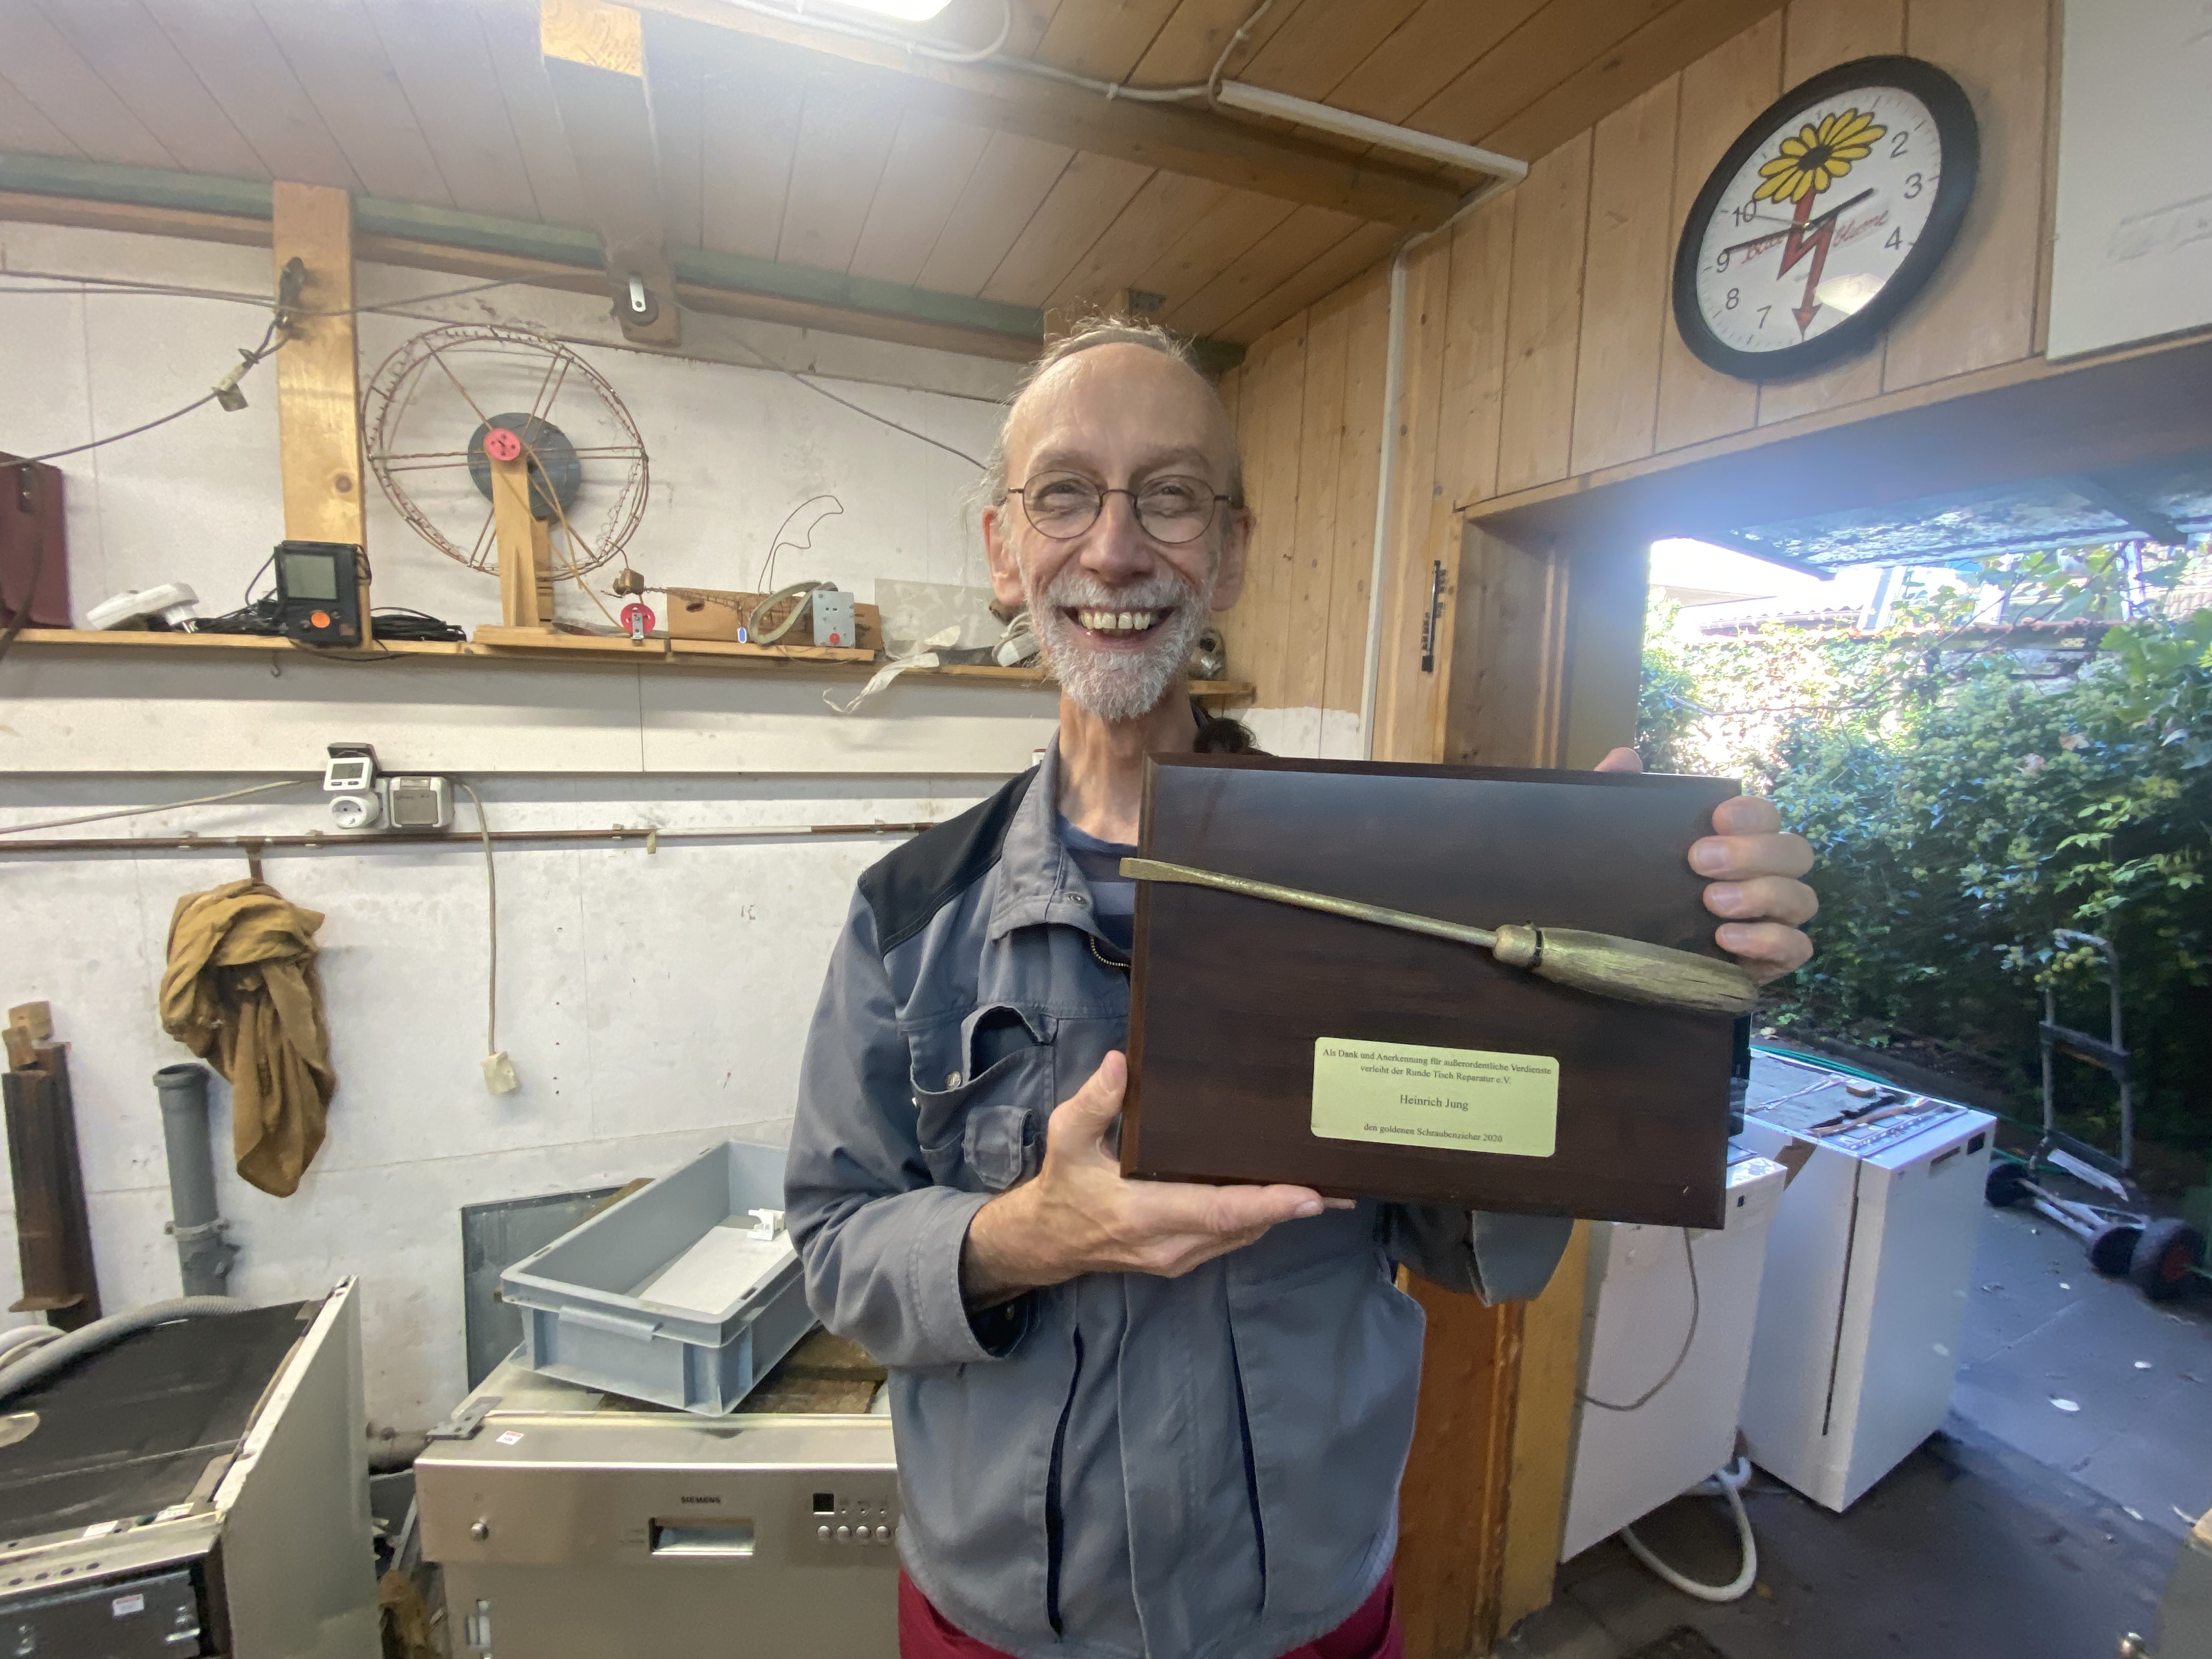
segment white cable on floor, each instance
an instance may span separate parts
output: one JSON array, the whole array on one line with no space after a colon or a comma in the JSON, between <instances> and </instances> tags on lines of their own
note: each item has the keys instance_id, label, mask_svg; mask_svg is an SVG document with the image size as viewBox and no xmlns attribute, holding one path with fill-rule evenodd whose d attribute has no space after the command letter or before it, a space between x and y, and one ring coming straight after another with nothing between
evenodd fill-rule
<instances>
[{"instance_id":1,"label":"white cable on floor","mask_svg":"<svg viewBox=\"0 0 2212 1659\"><path fill-rule=\"evenodd\" d=\"M1751 1478L1752 1469L1747 1458L1740 1458L1692 1490L1724 1498L1730 1508L1740 1540L1742 1563L1735 1577L1726 1585L1717 1586L1690 1579L1659 1559L1635 1534L1632 1527L1620 1528L1619 1535L1633 1555L1663 1581L1686 1594L1708 1602L1726 1603L1741 1598L1750 1590L1756 1579L1758 1563L1755 1539L1739 1492Z\"/></svg>"}]
</instances>

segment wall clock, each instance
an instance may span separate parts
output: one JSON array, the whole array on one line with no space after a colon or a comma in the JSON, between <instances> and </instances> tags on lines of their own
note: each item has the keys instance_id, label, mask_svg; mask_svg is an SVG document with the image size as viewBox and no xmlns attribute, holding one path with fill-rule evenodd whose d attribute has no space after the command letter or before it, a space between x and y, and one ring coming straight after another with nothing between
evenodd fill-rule
<instances>
[{"instance_id":1,"label":"wall clock","mask_svg":"<svg viewBox=\"0 0 2212 1659\"><path fill-rule=\"evenodd\" d=\"M1672 298L1681 337L1702 361L1733 377L1766 381L1802 375L1869 346L1929 279L1953 242L1973 191L1978 161L1978 126L1966 95L1948 74L1916 58L1879 55L1822 72L1784 94L1740 137L1706 181L1684 227L1675 262Z\"/></svg>"}]
</instances>

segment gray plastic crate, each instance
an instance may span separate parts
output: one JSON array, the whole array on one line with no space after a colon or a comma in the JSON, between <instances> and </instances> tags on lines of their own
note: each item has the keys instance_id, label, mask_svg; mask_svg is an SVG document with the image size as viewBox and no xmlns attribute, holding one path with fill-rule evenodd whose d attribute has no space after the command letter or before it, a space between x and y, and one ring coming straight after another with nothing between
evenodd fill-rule
<instances>
[{"instance_id":1,"label":"gray plastic crate","mask_svg":"<svg viewBox=\"0 0 2212 1659\"><path fill-rule=\"evenodd\" d=\"M708 1415L726 1414L816 1323L805 1302L799 1262L785 1234L768 1242L750 1239L754 1207L781 1210L786 1152L777 1148L727 1141L616 1204L501 1274L501 1297L524 1312L523 1363L540 1372L578 1384Z\"/></svg>"}]
</instances>

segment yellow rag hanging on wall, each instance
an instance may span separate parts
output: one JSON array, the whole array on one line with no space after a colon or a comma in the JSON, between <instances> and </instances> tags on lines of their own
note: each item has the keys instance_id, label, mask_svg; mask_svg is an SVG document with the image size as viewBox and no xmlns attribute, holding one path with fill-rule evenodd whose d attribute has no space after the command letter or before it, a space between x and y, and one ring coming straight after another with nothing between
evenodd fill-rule
<instances>
[{"instance_id":1,"label":"yellow rag hanging on wall","mask_svg":"<svg viewBox=\"0 0 2212 1659\"><path fill-rule=\"evenodd\" d=\"M325 921L322 914L295 906L260 881L241 880L179 899L173 916L160 1001L161 1019L168 1034L213 1064L232 1084L234 1149L238 1174L260 1189L280 1197L292 1194L325 1137L328 1103L335 1090L313 936Z\"/></svg>"}]
</instances>

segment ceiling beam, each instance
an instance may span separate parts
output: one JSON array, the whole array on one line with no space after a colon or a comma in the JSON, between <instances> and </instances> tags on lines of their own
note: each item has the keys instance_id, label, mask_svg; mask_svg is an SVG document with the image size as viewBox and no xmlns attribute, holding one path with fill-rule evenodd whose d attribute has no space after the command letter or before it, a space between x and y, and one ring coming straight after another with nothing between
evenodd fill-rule
<instances>
[{"instance_id":1,"label":"ceiling beam","mask_svg":"<svg viewBox=\"0 0 2212 1659\"><path fill-rule=\"evenodd\" d=\"M2077 474L2063 478L2063 483L2089 504L2120 520L2124 526L2160 546L2186 547L2191 539L2166 513L2094 475Z\"/></svg>"},{"instance_id":2,"label":"ceiling beam","mask_svg":"<svg viewBox=\"0 0 2212 1659\"><path fill-rule=\"evenodd\" d=\"M638 0L639 9L679 18L743 40L747 64L797 79L829 74L918 113L988 130L1012 133L1410 229L1433 229L1456 212L1468 189L1431 173L1417 172L1267 127L1182 106L1115 100L1076 87L987 64L959 64L912 55L896 46L708 0Z\"/></svg>"},{"instance_id":3,"label":"ceiling beam","mask_svg":"<svg viewBox=\"0 0 2212 1659\"><path fill-rule=\"evenodd\" d=\"M681 341L680 313L665 241L657 146L643 57L641 21L636 10L602 0L540 0L540 34L544 68L604 255L616 319L632 343L674 346Z\"/></svg>"}]
</instances>

